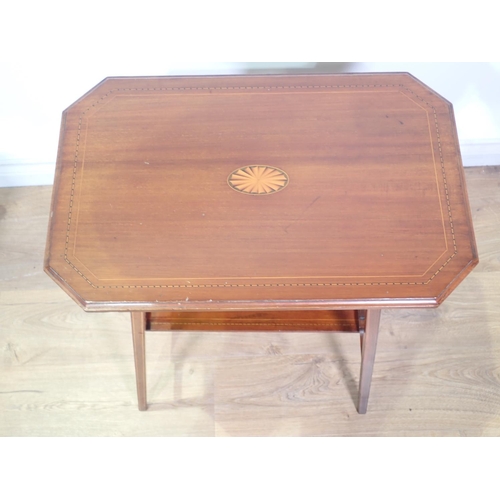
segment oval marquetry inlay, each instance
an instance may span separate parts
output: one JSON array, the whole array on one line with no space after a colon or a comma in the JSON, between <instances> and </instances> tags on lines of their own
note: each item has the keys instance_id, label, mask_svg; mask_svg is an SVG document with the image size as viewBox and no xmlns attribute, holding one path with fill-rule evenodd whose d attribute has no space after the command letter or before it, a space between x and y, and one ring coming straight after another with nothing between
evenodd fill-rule
<instances>
[{"instance_id":1,"label":"oval marquetry inlay","mask_svg":"<svg viewBox=\"0 0 500 500\"><path fill-rule=\"evenodd\" d=\"M253 195L264 195L273 194L285 188L289 181L288 175L282 170L274 167L263 165L251 165L236 170L231 173L228 178L228 183L231 188L241 193Z\"/></svg>"}]
</instances>

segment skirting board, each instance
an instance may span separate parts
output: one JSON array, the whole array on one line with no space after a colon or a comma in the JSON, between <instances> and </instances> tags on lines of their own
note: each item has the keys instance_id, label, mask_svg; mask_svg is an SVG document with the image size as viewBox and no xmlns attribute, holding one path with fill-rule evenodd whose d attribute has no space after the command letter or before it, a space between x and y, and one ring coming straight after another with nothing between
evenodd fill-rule
<instances>
[{"instance_id":1,"label":"skirting board","mask_svg":"<svg viewBox=\"0 0 500 500\"><path fill-rule=\"evenodd\" d=\"M20 161L16 164L13 160L11 163L5 164L0 163L0 187L51 185L54 178L55 162L28 163ZM500 140L497 141L461 143L461 150L463 163L465 167L483 166L500 165Z\"/></svg>"}]
</instances>

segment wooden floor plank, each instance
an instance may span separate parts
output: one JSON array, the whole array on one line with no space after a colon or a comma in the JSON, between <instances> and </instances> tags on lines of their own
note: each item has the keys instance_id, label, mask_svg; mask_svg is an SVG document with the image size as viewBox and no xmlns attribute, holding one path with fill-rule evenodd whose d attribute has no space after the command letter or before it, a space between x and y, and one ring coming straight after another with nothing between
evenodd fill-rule
<instances>
[{"instance_id":1,"label":"wooden floor plank","mask_svg":"<svg viewBox=\"0 0 500 500\"><path fill-rule=\"evenodd\" d=\"M500 239L500 167L466 169L467 180L480 258L479 265L439 308L383 311L368 414L358 416L355 405L359 368L359 343L356 335L319 332L255 333L148 332L146 342L150 409L146 413L137 411L130 319L127 313L85 313L42 271L51 187L0 188L0 436L419 436L500 436Z\"/></svg>"}]
</instances>

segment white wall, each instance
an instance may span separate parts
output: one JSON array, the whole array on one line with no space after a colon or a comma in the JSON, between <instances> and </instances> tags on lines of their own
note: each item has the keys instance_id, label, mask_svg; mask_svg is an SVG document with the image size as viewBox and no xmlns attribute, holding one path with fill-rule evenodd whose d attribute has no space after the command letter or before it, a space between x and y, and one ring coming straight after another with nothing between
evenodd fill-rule
<instances>
[{"instance_id":1,"label":"white wall","mask_svg":"<svg viewBox=\"0 0 500 500\"><path fill-rule=\"evenodd\" d=\"M42 185L52 183L56 156L61 112L106 76L194 74L237 74L249 71L314 71L328 66L324 63L317 67L314 63L193 63L184 64L167 62L163 53L152 48L148 58L131 52L128 58L114 58L111 52L87 60L71 59L56 52L36 55L36 42L30 57L15 57L0 61L2 73L0 80L0 186ZM500 63L345 63L331 67L351 72L408 71L453 103L465 166L500 165Z\"/></svg>"}]
</instances>

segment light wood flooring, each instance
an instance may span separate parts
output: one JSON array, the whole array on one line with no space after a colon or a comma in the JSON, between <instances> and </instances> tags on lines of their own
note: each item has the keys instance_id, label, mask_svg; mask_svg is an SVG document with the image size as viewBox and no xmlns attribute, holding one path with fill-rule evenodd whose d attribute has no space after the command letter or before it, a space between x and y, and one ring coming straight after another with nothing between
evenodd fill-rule
<instances>
[{"instance_id":1,"label":"light wood flooring","mask_svg":"<svg viewBox=\"0 0 500 500\"><path fill-rule=\"evenodd\" d=\"M51 187L0 188L0 436L500 436L500 167L468 168L466 174L481 263L438 309L383 311L368 414L358 415L355 408L359 363L359 342L356 335L320 333L247 333L152 332L147 334L147 360L150 409L146 412L137 411L130 319L127 313L84 313L42 270L51 192Z\"/></svg>"}]
</instances>

